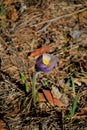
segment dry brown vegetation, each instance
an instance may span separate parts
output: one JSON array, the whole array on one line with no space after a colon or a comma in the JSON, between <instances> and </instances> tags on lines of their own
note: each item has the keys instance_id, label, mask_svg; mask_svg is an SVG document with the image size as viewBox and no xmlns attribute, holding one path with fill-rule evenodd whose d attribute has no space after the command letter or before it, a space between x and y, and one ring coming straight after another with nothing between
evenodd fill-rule
<instances>
[{"instance_id":1,"label":"dry brown vegetation","mask_svg":"<svg viewBox=\"0 0 87 130\"><path fill-rule=\"evenodd\" d=\"M87 130L87 1L85 0L14 0L1 0L0 3L0 130ZM35 66L37 56L46 52L57 56L58 60L58 64L54 69L47 73L43 73L39 74L36 83L36 91L38 95L38 98L36 103L33 102L32 95L32 83L33 75L36 71ZM18 74L24 74L26 82L28 86L28 92ZM40 49L43 48L43 50Z\"/></svg>"}]
</instances>

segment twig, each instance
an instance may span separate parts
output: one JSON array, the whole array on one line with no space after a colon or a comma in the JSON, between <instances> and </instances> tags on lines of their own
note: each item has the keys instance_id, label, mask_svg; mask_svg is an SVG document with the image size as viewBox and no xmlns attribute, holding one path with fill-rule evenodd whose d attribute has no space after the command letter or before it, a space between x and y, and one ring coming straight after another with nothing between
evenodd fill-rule
<instances>
[{"instance_id":1,"label":"twig","mask_svg":"<svg viewBox=\"0 0 87 130\"><path fill-rule=\"evenodd\" d=\"M86 10L87 10L87 8L84 8L82 9L69 14L64 15L57 17L56 17L52 19L48 20L35 24L34 24L29 27L32 27L40 25L47 23L50 23L58 20L64 18L69 17L76 14L80 13Z\"/></svg>"},{"instance_id":2,"label":"twig","mask_svg":"<svg viewBox=\"0 0 87 130\"><path fill-rule=\"evenodd\" d=\"M82 7L82 4L78 4L76 5L72 5L63 7L64 6L59 6L61 7L63 8L61 9L66 9L78 7Z\"/></svg>"},{"instance_id":3,"label":"twig","mask_svg":"<svg viewBox=\"0 0 87 130\"><path fill-rule=\"evenodd\" d=\"M50 23L49 23L41 29L37 31L38 33L43 32L47 31L46 30L50 25Z\"/></svg>"}]
</instances>

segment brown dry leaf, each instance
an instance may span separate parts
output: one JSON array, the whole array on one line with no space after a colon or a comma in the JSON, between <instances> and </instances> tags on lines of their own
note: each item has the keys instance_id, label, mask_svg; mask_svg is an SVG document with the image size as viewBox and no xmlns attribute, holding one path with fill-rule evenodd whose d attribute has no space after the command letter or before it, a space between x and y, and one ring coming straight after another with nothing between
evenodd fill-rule
<instances>
[{"instance_id":1,"label":"brown dry leaf","mask_svg":"<svg viewBox=\"0 0 87 130\"><path fill-rule=\"evenodd\" d=\"M52 93L50 92L52 91L47 90L43 90L43 92L47 100L52 106L63 107L65 105L58 99L53 97Z\"/></svg>"},{"instance_id":2,"label":"brown dry leaf","mask_svg":"<svg viewBox=\"0 0 87 130\"><path fill-rule=\"evenodd\" d=\"M39 104L39 108L41 108L41 110L49 111L51 109L47 106L45 97L43 93L39 92L38 93L38 98Z\"/></svg>"},{"instance_id":3,"label":"brown dry leaf","mask_svg":"<svg viewBox=\"0 0 87 130\"><path fill-rule=\"evenodd\" d=\"M80 110L82 110L87 112L87 106L85 106L85 107Z\"/></svg>"},{"instance_id":4,"label":"brown dry leaf","mask_svg":"<svg viewBox=\"0 0 87 130\"><path fill-rule=\"evenodd\" d=\"M51 92L54 98L60 99L62 95L59 90L58 87L52 86Z\"/></svg>"},{"instance_id":5,"label":"brown dry leaf","mask_svg":"<svg viewBox=\"0 0 87 130\"><path fill-rule=\"evenodd\" d=\"M59 61L59 66L63 64L64 60L62 57Z\"/></svg>"},{"instance_id":6,"label":"brown dry leaf","mask_svg":"<svg viewBox=\"0 0 87 130\"><path fill-rule=\"evenodd\" d=\"M87 11L86 11L82 13L81 13L79 17L80 18L80 22L86 22L87 16Z\"/></svg>"},{"instance_id":7,"label":"brown dry leaf","mask_svg":"<svg viewBox=\"0 0 87 130\"><path fill-rule=\"evenodd\" d=\"M38 101L41 102L47 101L46 100L44 96L43 93L38 93Z\"/></svg>"},{"instance_id":8,"label":"brown dry leaf","mask_svg":"<svg viewBox=\"0 0 87 130\"><path fill-rule=\"evenodd\" d=\"M12 11L11 18L12 21L16 21L18 17L17 12L18 11L14 8Z\"/></svg>"},{"instance_id":9,"label":"brown dry leaf","mask_svg":"<svg viewBox=\"0 0 87 130\"><path fill-rule=\"evenodd\" d=\"M54 105L59 107L63 107L64 105L59 99L55 98L53 98L54 104Z\"/></svg>"},{"instance_id":10,"label":"brown dry leaf","mask_svg":"<svg viewBox=\"0 0 87 130\"><path fill-rule=\"evenodd\" d=\"M7 5L11 5L12 4L12 0L4 0L4 4Z\"/></svg>"},{"instance_id":11,"label":"brown dry leaf","mask_svg":"<svg viewBox=\"0 0 87 130\"><path fill-rule=\"evenodd\" d=\"M4 125L3 119L2 121L0 118L0 130L5 130Z\"/></svg>"},{"instance_id":12,"label":"brown dry leaf","mask_svg":"<svg viewBox=\"0 0 87 130\"><path fill-rule=\"evenodd\" d=\"M74 82L78 84L80 82L85 82L83 83L87 84L87 78L74 78Z\"/></svg>"},{"instance_id":13,"label":"brown dry leaf","mask_svg":"<svg viewBox=\"0 0 87 130\"><path fill-rule=\"evenodd\" d=\"M32 51L29 57L32 57L39 56L45 53L49 52L50 48L50 47L45 45L45 46L42 47L33 52Z\"/></svg>"},{"instance_id":14,"label":"brown dry leaf","mask_svg":"<svg viewBox=\"0 0 87 130\"><path fill-rule=\"evenodd\" d=\"M87 104L82 108L80 109L81 113L82 114L87 113Z\"/></svg>"},{"instance_id":15,"label":"brown dry leaf","mask_svg":"<svg viewBox=\"0 0 87 130\"><path fill-rule=\"evenodd\" d=\"M48 102L52 105L54 105L54 103L52 95L50 91L48 90L43 90L43 92Z\"/></svg>"},{"instance_id":16,"label":"brown dry leaf","mask_svg":"<svg viewBox=\"0 0 87 130\"><path fill-rule=\"evenodd\" d=\"M87 103L83 108L79 108L80 111L73 116L74 119L79 118L77 119L81 119L81 118L86 116L87 114Z\"/></svg>"},{"instance_id":17,"label":"brown dry leaf","mask_svg":"<svg viewBox=\"0 0 87 130\"><path fill-rule=\"evenodd\" d=\"M87 11L86 11L82 13L81 16L87 18Z\"/></svg>"},{"instance_id":18,"label":"brown dry leaf","mask_svg":"<svg viewBox=\"0 0 87 130\"><path fill-rule=\"evenodd\" d=\"M22 2L22 0L17 0L18 2Z\"/></svg>"},{"instance_id":19,"label":"brown dry leaf","mask_svg":"<svg viewBox=\"0 0 87 130\"><path fill-rule=\"evenodd\" d=\"M11 0L4 0L4 4L6 5L10 5L14 2ZM22 0L17 0L17 2L22 2Z\"/></svg>"},{"instance_id":20,"label":"brown dry leaf","mask_svg":"<svg viewBox=\"0 0 87 130\"><path fill-rule=\"evenodd\" d=\"M78 51L76 50L70 50L69 53L71 56L76 55L78 55Z\"/></svg>"}]
</instances>

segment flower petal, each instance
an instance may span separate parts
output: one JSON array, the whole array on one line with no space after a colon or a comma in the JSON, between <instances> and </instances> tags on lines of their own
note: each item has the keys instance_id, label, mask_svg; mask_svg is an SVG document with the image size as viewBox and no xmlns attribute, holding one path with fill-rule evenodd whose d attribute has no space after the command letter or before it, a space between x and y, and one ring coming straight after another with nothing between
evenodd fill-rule
<instances>
[{"instance_id":1,"label":"flower petal","mask_svg":"<svg viewBox=\"0 0 87 130\"><path fill-rule=\"evenodd\" d=\"M57 57L52 55L50 55L51 59L49 62L49 65L47 67L43 62L43 55L41 55L36 61L36 65L37 69L43 72L48 72L54 68L57 64Z\"/></svg>"}]
</instances>

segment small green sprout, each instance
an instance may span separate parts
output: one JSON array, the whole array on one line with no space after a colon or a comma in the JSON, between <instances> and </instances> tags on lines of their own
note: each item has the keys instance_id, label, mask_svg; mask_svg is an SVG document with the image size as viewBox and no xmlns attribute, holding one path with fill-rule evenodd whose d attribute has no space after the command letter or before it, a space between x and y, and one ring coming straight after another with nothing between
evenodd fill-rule
<instances>
[{"instance_id":1,"label":"small green sprout","mask_svg":"<svg viewBox=\"0 0 87 130\"><path fill-rule=\"evenodd\" d=\"M43 80L41 82L44 87L47 88L48 88L48 82Z\"/></svg>"},{"instance_id":2,"label":"small green sprout","mask_svg":"<svg viewBox=\"0 0 87 130\"><path fill-rule=\"evenodd\" d=\"M75 85L74 81L73 74L70 74L70 75L67 80L65 84L64 90L66 90L66 89L71 83L72 90L75 97Z\"/></svg>"},{"instance_id":3,"label":"small green sprout","mask_svg":"<svg viewBox=\"0 0 87 130\"><path fill-rule=\"evenodd\" d=\"M20 77L23 84L24 84L24 88L27 94L29 91L29 87L27 83L26 82L25 75L22 73L20 73Z\"/></svg>"},{"instance_id":4,"label":"small green sprout","mask_svg":"<svg viewBox=\"0 0 87 130\"><path fill-rule=\"evenodd\" d=\"M65 84L64 90L64 92L69 85L70 83L70 78L69 77Z\"/></svg>"},{"instance_id":5,"label":"small green sprout","mask_svg":"<svg viewBox=\"0 0 87 130\"><path fill-rule=\"evenodd\" d=\"M70 77L72 89L74 95L75 97L75 86L74 79L71 75Z\"/></svg>"},{"instance_id":6,"label":"small green sprout","mask_svg":"<svg viewBox=\"0 0 87 130\"><path fill-rule=\"evenodd\" d=\"M2 0L1 6L0 9L0 15L1 17L4 13L5 9L4 4L4 0Z\"/></svg>"},{"instance_id":7,"label":"small green sprout","mask_svg":"<svg viewBox=\"0 0 87 130\"><path fill-rule=\"evenodd\" d=\"M78 93L75 98L74 101L73 105L70 112L70 118L72 122L72 118L75 113L75 111L77 107L78 100L80 96L80 94Z\"/></svg>"},{"instance_id":8,"label":"small green sprout","mask_svg":"<svg viewBox=\"0 0 87 130\"><path fill-rule=\"evenodd\" d=\"M25 83L25 75L22 73L20 73L20 77L23 84Z\"/></svg>"}]
</instances>

